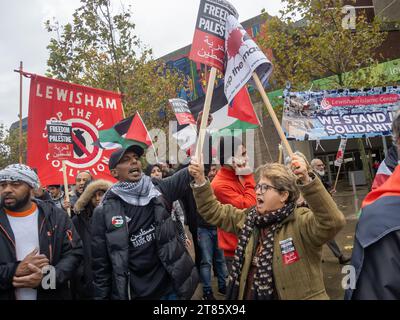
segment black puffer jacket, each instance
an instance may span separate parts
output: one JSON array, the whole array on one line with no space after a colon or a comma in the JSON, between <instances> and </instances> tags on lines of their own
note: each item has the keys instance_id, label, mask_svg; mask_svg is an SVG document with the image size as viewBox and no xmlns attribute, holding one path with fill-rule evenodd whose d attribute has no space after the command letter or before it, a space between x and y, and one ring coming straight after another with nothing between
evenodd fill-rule
<instances>
[{"instance_id":1,"label":"black puffer jacket","mask_svg":"<svg viewBox=\"0 0 400 320\"><path fill-rule=\"evenodd\" d=\"M59 209L54 206L39 200L33 200L38 204L39 214L38 226L39 228L39 239L40 253L46 255L49 260L51 265L55 267L56 275L56 289L50 289L46 290L40 287L38 289L37 300L56 300L71 299L71 294L68 283L81 261L83 254L81 241L71 221L65 212ZM12 284L12 280L19 263L16 258L15 239L7 217L3 210L0 206L0 300L15 300L15 293Z\"/></svg>"},{"instance_id":2,"label":"black puffer jacket","mask_svg":"<svg viewBox=\"0 0 400 320\"><path fill-rule=\"evenodd\" d=\"M128 205L116 196L111 196L95 209L92 221L92 248L94 284L94 299L130 300L129 243L128 226L126 222L125 207ZM171 278L174 289L180 299L191 299L198 283L198 273L188 252L179 238L179 232L177 227L165 205L165 200L172 202L180 198L184 194L190 191L189 187L190 179L188 169L183 169L172 176L161 181L157 186L163 196L152 200L154 206L155 230L159 258L164 267ZM112 219L117 216L122 216L122 227L115 228L112 223Z\"/></svg>"}]
</instances>

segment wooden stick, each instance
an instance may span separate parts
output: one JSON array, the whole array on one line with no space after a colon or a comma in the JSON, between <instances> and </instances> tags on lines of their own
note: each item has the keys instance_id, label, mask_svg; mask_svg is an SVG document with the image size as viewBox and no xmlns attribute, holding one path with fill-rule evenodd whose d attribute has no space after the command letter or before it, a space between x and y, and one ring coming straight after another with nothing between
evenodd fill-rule
<instances>
[{"instance_id":1,"label":"wooden stick","mask_svg":"<svg viewBox=\"0 0 400 320\"><path fill-rule=\"evenodd\" d=\"M22 120L22 97L23 91L22 93L23 87L23 63L21 60L20 65L20 70L19 68L20 77L20 92L19 111L19 163L22 164Z\"/></svg>"},{"instance_id":2,"label":"wooden stick","mask_svg":"<svg viewBox=\"0 0 400 320\"><path fill-rule=\"evenodd\" d=\"M123 119L127 118L126 117L123 104L124 104L123 101L122 94L121 96L121 103L122 111ZM117 91L120 95L121 93L120 88L117 88Z\"/></svg>"},{"instance_id":3,"label":"wooden stick","mask_svg":"<svg viewBox=\"0 0 400 320\"><path fill-rule=\"evenodd\" d=\"M276 129L285 148L286 148L287 152L290 157L294 154L285 135L283 131L280 123L276 115L270 102L268 97L265 92L262 84L257 74L253 72L253 78L256 84L257 88L260 93L264 103L272 119Z\"/></svg>"},{"instance_id":4,"label":"wooden stick","mask_svg":"<svg viewBox=\"0 0 400 320\"><path fill-rule=\"evenodd\" d=\"M200 156L202 153L205 137L206 129L208 121L209 114L211 106L212 99L215 82L217 69L213 67L212 66L209 79L203 112L202 117L199 133L197 142L197 146L195 156L196 159L200 159Z\"/></svg>"},{"instance_id":5,"label":"wooden stick","mask_svg":"<svg viewBox=\"0 0 400 320\"><path fill-rule=\"evenodd\" d=\"M62 167L63 175L64 185L66 201L69 203L70 203L70 199L69 194L67 175L66 168L65 160L62 160ZM71 208L67 208L67 212L69 217L71 217Z\"/></svg>"},{"instance_id":6,"label":"wooden stick","mask_svg":"<svg viewBox=\"0 0 400 320\"><path fill-rule=\"evenodd\" d=\"M336 190L336 188L338 181L339 176L342 165L340 165L336 178L335 183L333 189Z\"/></svg>"}]
</instances>

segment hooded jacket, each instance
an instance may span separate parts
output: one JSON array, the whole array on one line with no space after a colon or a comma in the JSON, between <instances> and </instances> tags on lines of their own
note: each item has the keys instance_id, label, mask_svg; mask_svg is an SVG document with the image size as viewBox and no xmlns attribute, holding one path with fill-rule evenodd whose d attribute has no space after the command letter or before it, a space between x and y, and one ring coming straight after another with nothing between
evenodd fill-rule
<instances>
[{"instance_id":1,"label":"hooded jacket","mask_svg":"<svg viewBox=\"0 0 400 320\"><path fill-rule=\"evenodd\" d=\"M80 264L83 254L81 241L71 221L65 212L52 205L39 200L34 200L38 207L39 213L38 221L40 254L45 254L49 260L49 264L55 267L55 272L56 288L46 290L39 285L36 299L41 300L56 300L71 299L71 293L67 282L72 279L74 273ZM12 283L14 275L19 263L16 258L15 238L7 217L2 207L0 207L0 300L16 300L15 291Z\"/></svg>"},{"instance_id":2,"label":"hooded jacket","mask_svg":"<svg viewBox=\"0 0 400 320\"><path fill-rule=\"evenodd\" d=\"M77 201L74 207L75 216L72 219L75 227L82 241L83 246L84 258L80 265L73 282L73 291L75 299L89 299L93 298L93 276L91 264L92 260L91 249L91 234L90 225L92 216L94 209L91 203L91 200L96 192L100 190L106 192L112 185L112 183L105 180L95 180L90 183Z\"/></svg>"}]
</instances>

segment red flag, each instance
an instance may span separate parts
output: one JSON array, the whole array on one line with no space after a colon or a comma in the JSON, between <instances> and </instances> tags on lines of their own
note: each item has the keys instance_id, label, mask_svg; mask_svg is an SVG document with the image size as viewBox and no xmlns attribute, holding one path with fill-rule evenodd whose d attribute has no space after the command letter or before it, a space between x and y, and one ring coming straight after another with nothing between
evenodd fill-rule
<instances>
[{"instance_id":1,"label":"red flag","mask_svg":"<svg viewBox=\"0 0 400 320\"><path fill-rule=\"evenodd\" d=\"M255 112L246 86L244 86L238 93L234 98L230 105L228 111L228 116L236 118L242 121L250 123L256 125L260 125L259 121Z\"/></svg>"},{"instance_id":2,"label":"red flag","mask_svg":"<svg viewBox=\"0 0 400 320\"><path fill-rule=\"evenodd\" d=\"M144 144L148 146L150 146L152 143L150 136L146 127L139 114L140 113L136 113L136 114L132 120L131 124L127 133L125 137L127 139L136 141Z\"/></svg>"}]
</instances>

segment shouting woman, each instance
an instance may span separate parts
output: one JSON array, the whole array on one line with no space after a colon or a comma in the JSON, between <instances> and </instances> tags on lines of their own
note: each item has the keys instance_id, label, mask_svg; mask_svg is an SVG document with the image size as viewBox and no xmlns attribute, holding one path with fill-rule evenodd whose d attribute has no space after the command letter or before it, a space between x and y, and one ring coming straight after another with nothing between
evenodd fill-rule
<instances>
[{"instance_id":1,"label":"shouting woman","mask_svg":"<svg viewBox=\"0 0 400 320\"><path fill-rule=\"evenodd\" d=\"M239 240L235 253L227 296L229 300L241 299L250 300L322 299L329 299L324 286L321 264L322 246L334 237L345 224L345 218L318 178L308 170L305 161L297 155L293 155L290 169L280 164L267 164L260 168L260 178L255 188L257 199L256 207L241 211L230 205L223 205L217 201L210 186L204 175L203 165L193 160L188 170L194 179L192 186L199 212L206 221L226 231L237 234ZM297 208L296 203L301 191L310 208Z\"/></svg>"}]
</instances>

